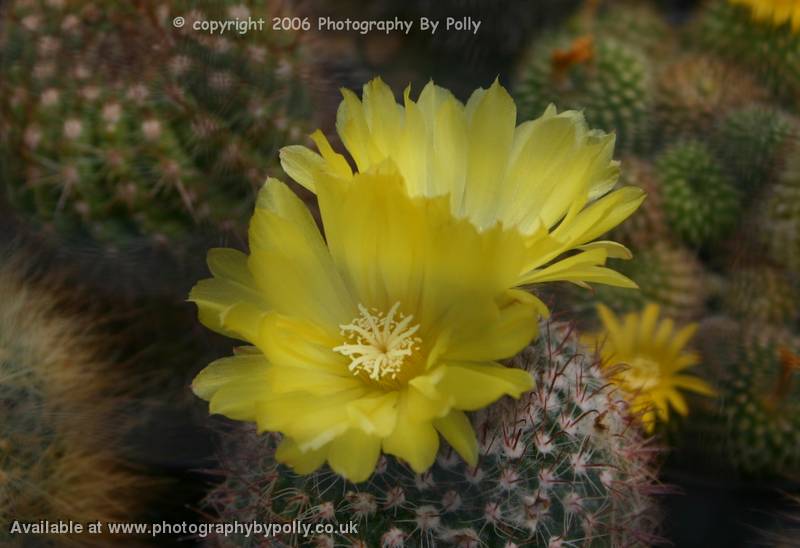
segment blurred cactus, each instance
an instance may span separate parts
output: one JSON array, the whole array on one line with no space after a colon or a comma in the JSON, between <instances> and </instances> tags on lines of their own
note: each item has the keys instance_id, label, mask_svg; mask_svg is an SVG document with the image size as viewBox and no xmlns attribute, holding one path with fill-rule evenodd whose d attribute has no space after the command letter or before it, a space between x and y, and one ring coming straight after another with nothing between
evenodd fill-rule
<instances>
[{"instance_id":1,"label":"blurred cactus","mask_svg":"<svg viewBox=\"0 0 800 548\"><path fill-rule=\"evenodd\" d=\"M797 273L800 269L800 154L800 149L796 145L787 154L786 162L777 179L771 186L762 206L760 216L763 221L759 227L760 236L769 256L776 264L784 266L792 272Z\"/></svg>"},{"instance_id":2,"label":"blurred cactus","mask_svg":"<svg viewBox=\"0 0 800 548\"><path fill-rule=\"evenodd\" d=\"M800 364L798 339L789 334L766 330L759 325L756 333L749 333L744 336L738 361L724 378L721 388L721 414L726 427L724 452L736 467L747 473L759 475L772 475L786 473L797 473L800 469L800 413L798 409Z\"/></svg>"},{"instance_id":3,"label":"blurred cactus","mask_svg":"<svg viewBox=\"0 0 800 548\"><path fill-rule=\"evenodd\" d=\"M542 38L533 44L529 52L525 55L519 68L517 83L514 89L522 118L530 119L539 116L550 103L554 103L561 109L576 109L584 111L590 126L617 132L617 148L631 150L649 147L652 100L652 67L645 53L635 46L607 37L596 38L592 35L559 34Z\"/></svg>"},{"instance_id":4,"label":"blurred cactus","mask_svg":"<svg viewBox=\"0 0 800 548\"><path fill-rule=\"evenodd\" d=\"M670 54L676 46L675 31L661 12L649 3L636 0L615 0L605 2L600 6L593 26L600 36L613 36L625 43L636 47L659 59Z\"/></svg>"},{"instance_id":5,"label":"blurred cactus","mask_svg":"<svg viewBox=\"0 0 800 548\"><path fill-rule=\"evenodd\" d=\"M208 502L223 520L282 522L298 519L311 522L359 523L358 535L323 536L306 540L288 534L277 540L276 546L514 546L532 543L544 546L565 546L577 543L587 546L645 545L653 542L653 502L649 496L655 489L650 462L653 453L641 437L622 395L607 383L597 363L590 363L569 329L565 325L546 324L538 341L513 360L513 365L527 369L537 378L536 388L517 401L506 399L473 417L480 444L480 460L476 469L468 468L450 448L443 448L435 465L421 477L392 457L383 457L376 472L366 483L354 485L325 470L302 477L273 463L276 439L272 434L257 435L250 430L238 433L235 444L229 445L223 471L224 481L209 495ZM221 546L255 546L257 540L219 536L212 543Z\"/></svg>"},{"instance_id":6,"label":"blurred cactus","mask_svg":"<svg viewBox=\"0 0 800 548\"><path fill-rule=\"evenodd\" d=\"M659 74L656 90L656 106L660 135L669 137L682 136L705 137L718 119L732 109L741 107L765 98L766 94L759 84L746 73L715 57L699 54L688 54L670 63Z\"/></svg>"},{"instance_id":7,"label":"blurred cactus","mask_svg":"<svg viewBox=\"0 0 800 548\"><path fill-rule=\"evenodd\" d=\"M788 100L796 102L795 96L800 90L800 34L793 33L789 26L777 27L771 23L756 20L748 7L724 1L710 1L698 16L692 31L693 41L702 49L714 52L722 57L744 65L753 72L757 73L776 94Z\"/></svg>"},{"instance_id":8,"label":"blurred cactus","mask_svg":"<svg viewBox=\"0 0 800 548\"><path fill-rule=\"evenodd\" d=\"M724 308L730 315L753 323L779 325L790 324L800 316L800 296L796 281L790 274L782 269L768 266L751 266L732 270L729 274L724 295Z\"/></svg>"},{"instance_id":9,"label":"blurred cactus","mask_svg":"<svg viewBox=\"0 0 800 548\"><path fill-rule=\"evenodd\" d=\"M622 158L622 167L619 184L623 186L627 185L636 186L643 189L647 195L646 199L635 213L612 232L611 239L629 245L635 253L644 248L658 241L665 240L668 236L668 232L660 189L655 179L654 168L649 161L632 156Z\"/></svg>"},{"instance_id":10,"label":"blurred cactus","mask_svg":"<svg viewBox=\"0 0 800 548\"><path fill-rule=\"evenodd\" d=\"M106 535L55 536L51 537L10 534L11 521L27 522L70 520L82 523L131 520L141 503L141 495L148 483L123 462L123 437L129 430L129 423L121 414L125 389L107 356L107 347L93 331L90 315L67 315L62 310L63 303L57 295L40 291L28 284L18 263L3 256L0 270L0 382L0 545L16 546L108 545L109 539Z\"/></svg>"},{"instance_id":11,"label":"blurred cactus","mask_svg":"<svg viewBox=\"0 0 800 548\"><path fill-rule=\"evenodd\" d=\"M18 211L58 230L115 243L138 237L172 238L184 236L199 225L221 230L240 228L242 213L249 210L254 188L278 168L276 149L287 140L296 141L306 129L298 120L308 118L308 97L303 85L304 47L297 33L262 30L245 33L210 34L192 28L194 20L247 19L250 15L268 20L275 6L264 2L177 2L167 6L153 2L116 4L103 10L90 1L54 2L19 0L5 7L0 66L0 124L8 132L0 147L9 200ZM183 30L173 29L172 18L185 16Z\"/></svg>"},{"instance_id":12,"label":"blurred cactus","mask_svg":"<svg viewBox=\"0 0 800 548\"><path fill-rule=\"evenodd\" d=\"M738 220L740 211L740 196L737 190L707 146L699 141L685 141L673 144L662 153L656 161L656 172L661 190L666 215L672 230L691 246L698 247L713 243L725 236Z\"/></svg>"},{"instance_id":13,"label":"blurred cactus","mask_svg":"<svg viewBox=\"0 0 800 548\"><path fill-rule=\"evenodd\" d=\"M729 174L746 190L753 190L764 186L771 179L776 167L782 163L782 156L786 153L789 143L796 142L800 136L796 122L786 113L779 109L753 104L732 111L720 121L713 140L717 155L726 167Z\"/></svg>"}]
</instances>

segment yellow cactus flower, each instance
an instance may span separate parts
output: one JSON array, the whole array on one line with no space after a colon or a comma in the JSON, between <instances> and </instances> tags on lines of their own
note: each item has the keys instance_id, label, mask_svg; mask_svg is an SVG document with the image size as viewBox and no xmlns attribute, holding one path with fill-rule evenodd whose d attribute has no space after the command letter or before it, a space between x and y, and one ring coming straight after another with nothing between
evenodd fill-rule
<instances>
[{"instance_id":1,"label":"yellow cactus flower","mask_svg":"<svg viewBox=\"0 0 800 548\"><path fill-rule=\"evenodd\" d=\"M397 104L391 89L378 78L364 85L362 101L350 90L343 90L344 99L337 113L337 131L359 173L363 173L384 162L391 161L399 172L407 192L414 197L446 197L455 218L466 219L481 232L499 225L524 237L527 253L514 285L528 285L553 281L568 281L585 286L588 281L626 287L637 287L630 279L604 266L608 257L631 258L628 250L616 242L594 240L630 216L644 199L644 193L636 187L613 189L619 174L619 164L612 159L615 136L588 129L582 114L573 110L559 113L551 105L540 118L516 125L516 104L507 92L497 81L489 88L475 91L465 106L448 91L429 82L415 103L406 88L403 106ZM326 180L352 181L355 175L344 155L335 152L323 134L318 131L312 137L320 153L301 146L288 146L281 151L282 167L296 182L318 194ZM576 251L566 259L562 255Z\"/></svg>"},{"instance_id":2,"label":"yellow cactus flower","mask_svg":"<svg viewBox=\"0 0 800 548\"><path fill-rule=\"evenodd\" d=\"M621 323L614 313L604 305L598 305L598 312L604 327L603 332L585 338L585 344L598 348L604 368L610 373L611 379L629 395L634 411L641 413L644 425L651 432L657 421L667 422L670 406L683 416L688 415L688 406L679 388L707 395L713 395L714 391L708 384L696 376L687 375L682 372L699 362L699 355L686 350L686 346L696 331L697 324L690 324L677 331L672 320L665 317L659 323L660 309L658 305L649 302L641 313L628 313Z\"/></svg>"},{"instance_id":3,"label":"yellow cactus flower","mask_svg":"<svg viewBox=\"0 0 800 548\"><path fill-rule=\"evenodd\" d=\"M207 258L213 278L200 281L190 293L204 324L212 329L251 343L231 356L212 363L194 379L193 390L210 404L210 411L238 420L256 422L259 430L284 434L276 457L300 473L309 473L327 461L334 471L355 482L368 479L382 451L401 458L420 474L434 462L441 434L469 464L477 464L477 438L465 412L482 408L505 395L516 397L533 386L530 373L502 365L496 361L513 356L535 336L542 305L526 291L510 289L525 258L524 240L517 232L497 226L480 231L467 221L452 218L446 197L409 197L395 167L389 163L344 181L322 176L317 189L325 236L324 241L303 202L283 183L271 178L260 192L249 232L250 256L231 249L213 249Z\"/></svg>"},{"instance_id":4,"label":"yellow cactus flower","mask_svg":"<svg viewBox=\"0 0 800 548\"><path fill-rule=\"evenodd\" d=\"M750 8L754 20L771 22L776 28L789 22L793 33L800 32L800 0L728 0L733 4L743 5Z\"/></svg>"}]
</instances>

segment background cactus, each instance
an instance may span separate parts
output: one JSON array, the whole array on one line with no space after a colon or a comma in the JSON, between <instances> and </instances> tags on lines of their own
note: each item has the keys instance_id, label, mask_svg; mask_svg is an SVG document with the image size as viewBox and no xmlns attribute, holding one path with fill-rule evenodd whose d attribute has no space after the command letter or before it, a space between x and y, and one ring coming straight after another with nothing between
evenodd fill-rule
<instances>
[{"instance_id":1,"label":"background cactus","mask_svg":"<svg viewBox=\"0 0 800 548\"><path fill-rule=\"evenodd\" d=\"M738 468L747 473L759 475L790 474L800 472L800 414L798 410L800 387L797 378L800 367L798 339L789 333L773 330L765 331L759 326L759 333L745 332L740 345L737 361L722 379L719 415L725 426L724 454Z\"/></svg>"},{"instance_id":2,"label":"background cactus","mask_svg":"<svg viewBox=\"0 0 800 548\"><path fill-rule=\"evenodd\" d=\"M545 37L534 43L522 60L514 88L521 116L526 119L538 117L551 102L561 109L584 110L589 126L617 132L617 147L623 149L645 148L650 142L650 115L652 107L652 68L645 53L636 46L622 42L611 36L597 36L590 34L564 33Z\"/></svg>"},{"instance_id":3,"label":"background cactus","mask_svg":"<svg viewBox=\"0 0 800 548\"><path fill-rule=\"evenodd\" d=\"M743 318L750 322L759 324L788 325L797 319L800 314L800 297L796 279L788 272L780 268L765 266L744 266L733 270L728 274L723 306L726 311L733 317Z\"/></svg>"},{"instance_id":4,"label":"background cactus","mask_svg":"<svg viewBox=\"0 0 800 548\"><path fill-rule=\"evenodd\" d=\"M673 231L692 247L699 247L716 242L725 235L736 224L740 211L740 195L734 184L723 171L722 167L705 144L699 141L680 141L667 148L657 159L655 165L667 219Z\"/></svg>"},{"instance_id":5,"label":"background cactus","mask_svg":"<svg viewBox=\"0 0 800 548\"><path fill-rule=\"evenodd\" d=\"M751 11L747 6L735 5L726 1L710 1L699 13L691 31L691 37L697 48L713 52L722 57L743 65L763 78L772 91L782 99L797 104L794 96L800 89L800 34L793 33L787 24L779 28L768 22L754 20Z\"/></svg>"},{"instance_id":6,"label":"background cactus","mask_svg":"<svg viewBox=\"0 0 800 548\"><path fill-rule=\"evenodd\" d=\"M766 98L766 93L756 81L749 74L714 56L693 53L680 55L678 59L668 62L658 75L655 96L659 133L662 137L688 136L705 137L718 120L731 110Z\"/></svg>"},{"instance_id":7,"label":"background cactus","mask_svg":"<svg viewBox=\"0 0 800 548\"><path fill-rule=\"evenodd\" d=\"M793 146L786 156L786 163L777 178L769 188L763 203L760 207L760 215L764 221L758 228L762 244L766 247L767 253L770 259L794 272L800 270L800 158L797 154L800 148Z\"/></svg>"},{"instance_id":8,"label":"background cactus","mask_svg":"<svg viewBox=\"0 0 800 548\"><path fill-rule=\"evenodd\" d=\"M252 190L277 170L277 148L289 140L296 141L305 133L309 115L308 93L302 82L310 64L305 62L305 44L295 32L273 32L267 26L259 32L210 34L192 29L193 20L247 19L250 15L268 20L277 7L267 2L178 2L165 7L153 2L119 5L101 10L91 1L72 2L16 1L5 7L0 64L0 123L5 132L0 151L9 200L18 211L56 229L115 243L140 237L182 238L199 225L216 230L237 228L251 204ZM180 14L187 21L181 32L172 27L172 19Z\"/></svg>"},{"instance_id":9,"label":"background cactus","mask_svg":"<svg viewBox=\"0 0 800 548\"><path fill-rule=\"evenodd\" d=\"M797 141L800 131L795 120L787 113L780 109L755 103L732 111L722 118L717 120L717 127L713 140L716 155L724 165L728 174L747 192L766 186L780 168L790 144Z\"/></svg>"},{"instance_id":10,"label":"background cactus","mask_svg":"<svg viewBox=\"0 0 800 548\"><path fill-rule=\"evenodd\" d=\"M71 520L82 523L130 520L141 508L142 494L152 482L125 463L124 438L133 424L123 414L126 401L125 384L108 360L108 349L92 326L92 314L64 314L58 295L41 291L27 281L19 259L4 255L0 267L0 386L0 520L0 541L4 546L107 545L110 537L99 535L37 537L10 534L9 528L13 520L24 522ZM124 545L133 539L116 539Z\"/></svg>"},{"instance_id":11,"label":"background cactus","mask_svg":"<svg viewBox=\"0 0 800 548\"><path fill-rule=\"evenodd\" d=\"M477 467L471 470L446 446L432 468L420 477L392 457L383 457L376 472L366 483L351 485L326 469L301 477L274 463L275 435L257 435L251 430L236 432L224 459L223 482L210 493L208 503L224 521L236 520L283 521L297 519L313 522L347 523L353 519L359 523L358 535L337 535L305 540L288 535L278 539L278 545L351 546L512 546L528 544L559 546L577 542L589 546L614 546L652 542L654 530L652 492L656 490L651 465L652 449L642 437L620 393L607 383L597 364L589 361L566 325L546 324L538 341L513 360L514 366L527 368L537 379L537 387L518 401L504 400L473 417L482 453ZM222 546L255 546L258 540L229 537L213 539L212 544Z\"/></svg>"}]
</instances>

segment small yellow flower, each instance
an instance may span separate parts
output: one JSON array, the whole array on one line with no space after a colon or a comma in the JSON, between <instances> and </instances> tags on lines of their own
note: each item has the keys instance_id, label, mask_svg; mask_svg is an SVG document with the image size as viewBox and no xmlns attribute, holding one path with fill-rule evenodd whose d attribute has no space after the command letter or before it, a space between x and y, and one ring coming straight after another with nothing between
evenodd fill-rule
<instances>
[{"instance_id":1,"label":"small yellow flower","mask_svg":"<svg viewBox=\"0 0 800 548\"><path fill-rule=\"evenodd\" d=\"M530 373L497 363L521 350L536 334L538 318L544 313L539 302L526 292L510 288L524 258L525 247L518 233L497 227L479 233L469 222L452 218L445 198L408 197L394 167L387 165L344 183L332 180L320 186L318 196L325 232L324 241L306 207L285 184L271 178L260 193L250 229L250 257L231 249L212 249L208 258L213 278L198 282L189 298L198 305L201 320L210 328L253 344L209 365L193 380L194 393L210 402L210 411L238 420L256 422L260 431L278 431L284 436L276 458L307 474L327 461L336 472L353 481L363 481L371 475L381 451L401 457L420 474L433 463L441 435L473 466L477 459L477 439L465 412L482 408L506 394L516 397L533 386Z\"/></svg>"},{"instance_id":2,"label":"small yellow flower","mask_svg":"<svg viewBox=\"0 0 800 548\"><path fill-rule=\"evenodd\" d=\"M619 174L619 163L612 159L615 136L588 129L582 114L573 110L558 113L552 105L540 118L516 125L516 109L513 99L497 81L488 89L475 90L465 106L448 91L429 82L415 103L406 88L403 106L397 104L391 89L378 78L364 85L362 101L350 90L343 90L344 99L337 114L337 130L359 173L389 160L397 167L409 196L445 197L455 218L466 219L482 232L498 225L521 234L528 252L514 285L527 285L555 281L568 281L584 286L589 282L636 288L631 279L603 266L608 258L630 258L629 250L614 241L594 241L631 215L645 198L641 189L629 186L613 190ZM320 154L301 146L288 146L281 151L282 167L293 179L312 192L319 192L323 180L350 181L355 176L346 158L335 151L320 131L312 135ZM565 259L565 252L579 251Z\"/></svg>"},{"instance_id":3,"label":"small yellow flower","mask_svg":"<svg viewBox=\"0 0 800 548\"><path fill-rule=\"evenodd\" d=\"M752 15L755 20L771 22L774 26L778 27L787 23L791 23L791 28L794 33L800 32L800 0L728 0L732 3L746 6L751 9Z\"/></svg>"},{"instance_id":4,"label":"small yellow flower","mask_svg":"<svg viewBox=\"0 0 800 548\"><path fill-rule=\"evenodd\" d=\"M713 388L697 377L681 373L686 369L699 363L699 355L684 349L697 329L696 323L686 326L676 332L672 319L663 319L659 322L660 309L658 305L649 303L641 313L628 313L621 324L613 312L605 306L599 304L598 311L604 327L604 332L585 338L587 345L596 346L600 353L603 367L611 373L611 379L630 396L634 411L642 413L643 423L651 432L657 420L664 422L668 420L670 406L683 416L688 415L688 406L679 389L684 389L707 395L714 395Z\"/></svg>"}]
</instances>

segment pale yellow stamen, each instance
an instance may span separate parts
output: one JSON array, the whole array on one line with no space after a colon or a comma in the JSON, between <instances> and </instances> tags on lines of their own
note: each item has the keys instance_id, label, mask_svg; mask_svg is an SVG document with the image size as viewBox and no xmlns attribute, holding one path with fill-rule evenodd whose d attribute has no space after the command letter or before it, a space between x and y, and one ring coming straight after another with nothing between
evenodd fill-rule
<instances>
[{"instance_id":1,"label":"pale yellow stamen","mask_svg":"<svg viewBox=\"0 0 800 548\"><path fill-rule=\"evenodd\" d=\"M413 335L419 330L419 325L411 325L413 315L405 316L398 312L400 302L393 305L387 314L375 309L370 310L362 305L357 306L361 315L349 324L340 325L340 331L348 342L334 348L333 350L352 359L348 369L355 374L366 373L371 380L379 381L388 378L395 380L400 372L405 361L418 347L422 339Z\"/></svg>"}]
</instances>

